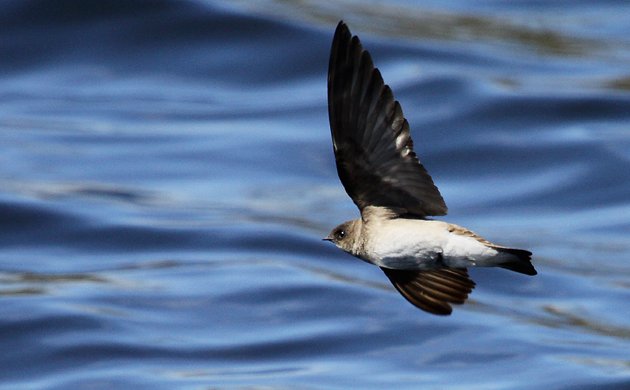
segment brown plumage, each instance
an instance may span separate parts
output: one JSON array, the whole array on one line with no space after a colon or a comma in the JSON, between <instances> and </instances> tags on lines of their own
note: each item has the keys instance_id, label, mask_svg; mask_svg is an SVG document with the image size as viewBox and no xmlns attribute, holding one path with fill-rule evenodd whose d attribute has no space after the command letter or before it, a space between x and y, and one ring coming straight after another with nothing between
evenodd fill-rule
<instances>
[{"instance_id":1,"label":"brown plumage","mask_svg":"<svg viewBox=\"0 0 630 390\"><path fill-rule=\"evenodd\" d=\"M380 267L397 290L411 303L417 307L432 314L443 315L447 315L451 314L452 310L451 304L461 304L465 302L469 293L475 288L475 283L468 277L468 273L466 269L452 269L448 268L424 271L402 270L389 269Z\"/></svg>"}]
</instances>

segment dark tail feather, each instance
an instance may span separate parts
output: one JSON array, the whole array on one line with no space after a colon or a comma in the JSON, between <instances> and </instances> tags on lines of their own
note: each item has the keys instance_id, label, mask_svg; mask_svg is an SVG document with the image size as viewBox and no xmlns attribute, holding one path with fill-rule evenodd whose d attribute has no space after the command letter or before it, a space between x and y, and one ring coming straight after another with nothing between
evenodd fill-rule
<instances>
[{"instance_id":1,"label":"dark tail feather","mask_svg":"<svg viewBox=\"0 0 630 390\"><path fill-rule=\"evenodd\" d=\"M505 248L496 248L501 252L511 254L514 260L508 260L498 266L509 270L528 275L534 275L538 274L531 262L532 253L528 251L519 249Z\"/></svg>"}]
</instances>

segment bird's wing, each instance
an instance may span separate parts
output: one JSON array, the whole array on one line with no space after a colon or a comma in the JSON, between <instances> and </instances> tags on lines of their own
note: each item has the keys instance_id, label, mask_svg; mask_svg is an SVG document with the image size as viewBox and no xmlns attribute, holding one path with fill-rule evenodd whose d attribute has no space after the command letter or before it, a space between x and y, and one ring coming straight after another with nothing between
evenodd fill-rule
<instances>
[{"instance_id":1,"label":"bird's wing","mask_svg":"<svg viewBox=\"0 0 630 390\"><path fill-rule=\"evenodd\" d=\"M469 277L466 269L455 269L447 268L423 271L389 269L381 267L383 271L403 297L415 306L430 313L440 315L450 315L452 311L451 304L463 304L467 298L469 293L474 289L475 284Z\"/></svg>"},{"instance_id":2,"label":"bird's wing","mask_svg":"<svg viewBox=\"0 0 630 390\"><path fill-rule=\"evenodd\" d=\"M398 210L398 214L411 214L419 217L445 215L447 207L439 191L415 154L407 120L404 118L400 104L394 98L389 86L385 85L378 69L374 67L370 54L363 49L358 36L352 36L347 26L341 21L336 30L332 45L328 77L328 104L330 124L338 174L346 191L361 211L368 206L379 206Z\"/></svg>"}]
</instances>

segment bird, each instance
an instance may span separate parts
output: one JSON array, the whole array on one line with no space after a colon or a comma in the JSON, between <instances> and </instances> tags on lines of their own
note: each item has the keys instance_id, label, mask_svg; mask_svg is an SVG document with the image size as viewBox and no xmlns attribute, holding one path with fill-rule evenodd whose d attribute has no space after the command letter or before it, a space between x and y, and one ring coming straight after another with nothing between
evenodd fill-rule
<instances>
[{"instance_id":1,"label":"bird","mask_svg":"<svg viewBox=\"0 0 630 390\"><path fill-rule=\"evenodd\" d=\"M397 291L408 301L419 309L435 315L451 315L453 304L463 304L476 285L467 272L470 267L499 267L526 275L536 275L537 271L531 263L532 252L526 250L497 245L464 227L430 218L447 214L447 206L441 194L414 151L409 125L397 100L358 37L352 35L344 20L338 23L332 43L327 79L329 120L337 172L344 189L360 211L360 218L344 222L333 229L324 240L334 243L336 247L364 261L380 267Z\"/></svg>"}]
</instances>

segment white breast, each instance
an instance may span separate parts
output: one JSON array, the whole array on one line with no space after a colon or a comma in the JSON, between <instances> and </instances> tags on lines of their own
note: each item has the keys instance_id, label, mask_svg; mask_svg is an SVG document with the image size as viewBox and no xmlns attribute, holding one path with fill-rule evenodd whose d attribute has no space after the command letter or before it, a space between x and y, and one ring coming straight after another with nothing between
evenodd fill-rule
<instances>
[{"instance_id":1,"label":"white breast","mask_svg":"<svg viewBox=\"0 0 630 390\"><path fill-rule=\"evenodd\" d=\"M448 230L437 225L444 222L407 219L395 219L391 220L380 221L374 226L368 226L368 240L366 247L368 256L367 260L377 265L391 268L412 269L433 268L447 239Z\"/></svg>"},{"instance_id":2,"label":"white breast","mask_svg":"<svg viewBox=\"0 0 630 390\"><path fill-rule=\"evenodd\" d=\"M472 237L464 236L449 232L447 223L440 221L432 221L409 219L380 220L375 226L368 226L368 242L366 242L366 260L374 264L390 268L409 269L429 269L438 266L465 267L474 266L478 260L495 256L497 251L483 244Z\"/></svg>"}]
</instances>

